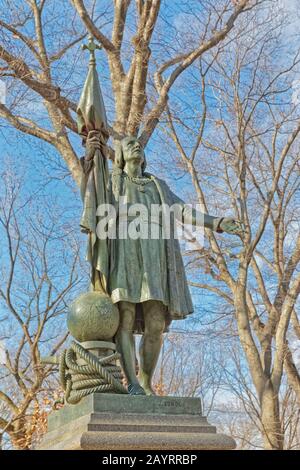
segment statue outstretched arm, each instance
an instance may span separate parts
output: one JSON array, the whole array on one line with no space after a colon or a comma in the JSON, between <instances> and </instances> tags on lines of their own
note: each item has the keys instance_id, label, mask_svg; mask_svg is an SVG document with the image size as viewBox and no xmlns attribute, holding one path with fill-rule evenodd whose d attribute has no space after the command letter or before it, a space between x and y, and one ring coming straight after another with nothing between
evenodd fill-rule
<instances>
[{"instance_id":1,"label":"statue outstretched arm","mask_svg":"<svg viewBox=\"0 0 300 470\"><path fill-rule=\"evenodd\" d=\"M186 224L197 226L202 226L218 233L240 234L241 235L245 232L242 224L240 221L233 218L221 217L217 217L198 211L190 205L186 203L173 193L172 192L174 204L179 204L181 207L181 213L176 212L179 216L180 221Z\"/></svg>"},{"instance_id":2,"label":"statue outstretched arm","mask_svg":"<svg viewBox=\"0 0 300 470\"><path fill-rule=\"evenodd\" d=\"M202 213L189 205L183 203L182 210L183 210L182 215L182 220L184 224L188 224L196 226L202 226L216 232L221 233L224 231L220 228L223 218L212 216L206 213Z\"/></svg>"}]
</instances>

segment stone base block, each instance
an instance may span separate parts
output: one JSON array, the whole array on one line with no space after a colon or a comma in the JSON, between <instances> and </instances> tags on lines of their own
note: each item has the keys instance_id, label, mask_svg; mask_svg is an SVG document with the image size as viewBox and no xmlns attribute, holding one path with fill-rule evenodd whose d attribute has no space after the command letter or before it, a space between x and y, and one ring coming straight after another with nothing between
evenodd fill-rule
<instances>
[{"instance_id":1,"label":"stone base block","mask_svg":"<svg viewBox=\"0 0 300 470\"><path fill-rule=\"evenodd\" d=\"M86 397L77 405L65 405L62 409L52 412L48 420L48 431L39 445L37 449L46 450L168 450L215 450L234 449L236 444L231 437L216 433L216 428L208 423L206 417L202 416L200 399L196 398L137 396L110 394L93 394Z\"/></svg>"}]
</instances>

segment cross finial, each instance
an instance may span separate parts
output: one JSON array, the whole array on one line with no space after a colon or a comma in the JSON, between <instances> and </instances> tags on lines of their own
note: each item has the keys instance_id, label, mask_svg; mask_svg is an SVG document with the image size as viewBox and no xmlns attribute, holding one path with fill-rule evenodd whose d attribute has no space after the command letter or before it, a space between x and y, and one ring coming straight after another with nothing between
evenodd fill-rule
<instances>
[{"instance_id":1,"label":"cross finial","mask_svg":"<svg viewBox=\"0 0 300 470\"><path fill-rule=\"evenodd\" d=\"M90 56L89 65L90 65L94 66L96 63L95 54L95 50L97 49L101 50L101 46L97 44L95 44L94 39L92 35L90 35L88 40L88 44L86 45L87 44L82 45L82 49L84 50L88 50L90 52Z\"/></svg>"}]
</instances>

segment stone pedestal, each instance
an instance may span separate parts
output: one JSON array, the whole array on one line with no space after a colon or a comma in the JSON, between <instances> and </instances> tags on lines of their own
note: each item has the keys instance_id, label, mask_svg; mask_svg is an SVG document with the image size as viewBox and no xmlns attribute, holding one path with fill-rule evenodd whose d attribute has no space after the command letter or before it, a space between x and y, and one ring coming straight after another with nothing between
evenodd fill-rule
<instances>
[{"instance_id":1,"label":"stone pedestal","mask_svg":"<svg viewBox=\"0 0 300 470\"><path fill-rule=\"evenodd\" d=\"M201 450L208 449L212 450L235 449L235 441L230 437L216 433L216 428L208 423L206 418L202 416L200 399L194 398L147 396L135 396L111 394L93 394L86 397L77 405L65 405L62 409L52 412L48 420L48 431L37 449L50 450L191 450Z\"/></svg>"}]
</instances>

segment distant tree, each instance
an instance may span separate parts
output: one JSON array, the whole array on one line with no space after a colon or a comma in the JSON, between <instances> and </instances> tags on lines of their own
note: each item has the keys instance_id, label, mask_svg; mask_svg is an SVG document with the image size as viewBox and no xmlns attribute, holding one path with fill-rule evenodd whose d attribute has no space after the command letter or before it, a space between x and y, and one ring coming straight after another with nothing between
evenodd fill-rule
<instances>
[{"instance_id":1,"label":"distant tree","mask_svg":"<svg viewBox=\"0 0 300 470\"><path fill-rule=\"evenodd\" d=\"M213 408L216 395L220 392L224 383L223 377L224 367L221 362L224 360L224 354L215 342L211 341L208 345L208 340L196 332L187 331L185 332L170 332L165 338L159 363L156 371L154 380L157 393L161 395L165 395L191 397L197 397L201 398L202 408L203 414L207 416Z\"/></svg>"},{"instance_id":2,"label":"distant tree","mask_svg":"<svg viewBox=\"0 0 300 470\"><path fill-rule=\"evenodd\" d=\"M58 382L53 376L53 367L41 365L41 356L58 353L67 337L65 321L66 306L72 292L82 281L84 271L78 275L80 245L72 226L68 223L62 208L55 207L54 200L46 203L44 198L33 192L29 195L22 185L22 179L12 170L2 168L0 198L0 235L1 239L0 268L0 336L5 354L0 363L0 433L3 444L19 449L29 449L44 427L47 411L51 409L50 405L59 390Z\"/></svg>"},{"instance_id":3,"label":"distant tree","mask_svg":"<svg viewBox=\"0 0 300 470\"><path fill-rule=\"evenodd\" d=\"M222 349L227 359L223 371L223 386L231 397L228 402L222 401L217 405L212 417L220 430L231 435L237 441L239 449L261 449L265 447L260 402L255 390L248 368L241 351L241 346L236 339L231 342L229 347ZM285 374L282 379L278 398L280 411L279 418L282 431L283 441L283 449L288 450L293 450L300 449L300 415L299 402L295 392L288 382Z\"/></svg>"}]
</instances>

